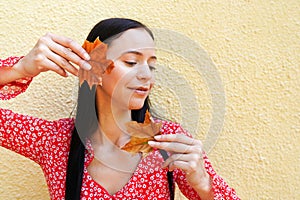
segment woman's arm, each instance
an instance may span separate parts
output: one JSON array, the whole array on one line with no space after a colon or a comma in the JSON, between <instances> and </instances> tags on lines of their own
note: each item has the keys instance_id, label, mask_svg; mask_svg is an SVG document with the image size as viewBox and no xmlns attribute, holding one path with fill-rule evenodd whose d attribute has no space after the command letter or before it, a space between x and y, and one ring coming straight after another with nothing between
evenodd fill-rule
<instances>
[{"instance_id":1,"label":"woman's arm","mask_svg":"<svg viewBox=\"0 0 300 200\"><path fill-rule=\"evenodd\" d=\"M44 36L40 38L36 44L30 52L18 62L14 65L9 67L0 67L0 85L3 85L19 79L33 77L37 76L39 73L44 72L50 70L55 72L65 77L67 76L67 71L76 76L78 75L78 70L72 63L76 64L81 68L88 70L92 68L87 61L90 57L82 47L74 41L66 37L49 33Z\"/></svg>"},{"instance_id":2,"label":"woman's arm","mask_svg":"<svg viewBox=\"0 0 300 200\"><path fill-rule=\"evenodd\" d=\"M0 145L6 148L22 155L40 164L45 160L47 155L51 152L53 144L56 144L67 141L70 136L71 131L73 127L73 119L64 119L56 121L49 121L15 113L10 110L0 108ZM27 89L32 79L30 78L22 78L0 86L0 100L7 100L13 98ZM22 57L10 57L3 60L0 59L0 69L6 68L10 68L15 65ZM58 146L62 146L65 144L61 144ZM68 148L68 144L67 146L63 148ZM1 73L0 77L2 77Z\"/></svg>"},{"instance_id":3,"label":"woman's arm","mask_svg":"<svg viewBox=\"0 0 300 200\"><path fill-rule=\"evenodd\" d=\"M16 67L1 67L0 70L0 75L1 73L0 80L0 85L3 85L14 81L17 80L24 78L26 77L24 76L16 70ZM14 65L19 65L17 64L21 62L18 62Z\"/></svg>"},{"instance_id":4,"label":"woman's arm","mask_svg":"<svg viewBox=\"0 0 300 200\"><path fill-rule=\"evenodd\" d=\"M87 61L89 56L82 47L72 40L65 37L52 34L47 34L39 40L31 51L24 57L10 57L0 61L0 100L7 100L16 96L25 91L32 79L40 73L49 70L53 71L63 76L67 76L67 71L77 76L78 70L72 63L73 63L84 69L91 68ZM73 124L73 119L66 119L55 121L54 122L15 113L9 110L0 108L0 145L6 148L16 152L29 158L40 164L44 155L50 152L54 143L65 142L70 135Z\"/></svg>"},{"instance_id":5,"label":"woman's arm","mask_svg":"<svg viewBox=\"0 0 300 200\"><path fill-rule=\"evenodd\" d=\"M62 148L68 148L69 146L68 142L69 142L74 124L73 119L62 119L55 121L50 121L30 116L15 113L10 110L0 108L0 146L8 149L26 157L41 165L45 161L47 160L47 156L51 155L55 151L61 151Z\"/></svg>"},{"instance_id":6,"label":"woman's arm","mask_svg":"<svg viewBox=\"0 0 300 200\"><path fill-rule=\"evenodd\" d=\"M45 155L48 155L54 142L57 143L56 140L62 141L66 141L65 137L69 137L70 130L72 129L73 119L65 119L53 122L33 117L14 113L10 110L0 108L0 145L6 148L22 155L40 164L41 164L44 159ZM30 78L22 78L0 86L0 100L7 100L15 97L26 90L32 79ZM10 57L3 60L0 59L0 69L6 68L10 68L15 65L23 57ZM0 73L0 77L5 76Z\"/></svg>"},{"instance_id":7,"label":"woman's arm","mask_svg":"<svg viewBox=\"0 0 300 200\"><path fill-rule=\"evenodd\" d=\"M8 100L15 97L20 94L24 92L28 87L32 80L32 78L23 78L8 83L4 85L1 85L0 83L0 100ZM6 69L10 68L16 64L22 57L19 57L13 56L6 59L0 59L0 71L1 72L5 71L1 69ZM0 73L0 77L1 79L4 75L3 73L3 75ZM7 73L5 73L5 77L6 75L7 77Z\"/></svg>"}]
</instances>

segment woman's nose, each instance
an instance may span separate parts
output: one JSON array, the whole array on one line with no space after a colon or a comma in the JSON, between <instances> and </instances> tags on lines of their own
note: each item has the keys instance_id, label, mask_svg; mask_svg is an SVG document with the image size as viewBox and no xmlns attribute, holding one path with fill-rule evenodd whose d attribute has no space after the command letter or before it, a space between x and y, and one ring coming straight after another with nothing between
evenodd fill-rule
<instances>
[{"instance_id":1,"label":"woman's nose","mask_svg":"<svg viewBox=\"0 0 300 200\"><path fill-rule=\"evenodd\" d=\"M152 77L152 73L148 64L145 64L141 66L140 67L137 73L137 78L140 80L145 80L147 81L151 79Z\"/></svg>"}]
</instances>

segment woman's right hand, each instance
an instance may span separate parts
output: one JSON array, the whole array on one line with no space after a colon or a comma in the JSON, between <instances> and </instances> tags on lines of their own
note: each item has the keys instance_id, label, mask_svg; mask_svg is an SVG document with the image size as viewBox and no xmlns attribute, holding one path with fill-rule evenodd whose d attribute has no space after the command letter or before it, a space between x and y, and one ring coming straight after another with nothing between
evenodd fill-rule
<instances>
[{"instance_id":1,"label":"woman's right hand","mask_svg":"<svg viewBox=\"0 0 300 200\"><path fill-rule=\"evenodd\" d=\"M56 35L51 33L47 33L47 34L40 38L32 50L14 66L15 70L23 77L33 77L38 75L39 73L47 71L53 71L64 77L68 76L67 72L68 72L78 77L78 68L73 65L75 64L85 70L91 70L91 65L87 62L90 58L86 51L77 43L71 39L63 36Z\"/></svg>"}]
</instances>

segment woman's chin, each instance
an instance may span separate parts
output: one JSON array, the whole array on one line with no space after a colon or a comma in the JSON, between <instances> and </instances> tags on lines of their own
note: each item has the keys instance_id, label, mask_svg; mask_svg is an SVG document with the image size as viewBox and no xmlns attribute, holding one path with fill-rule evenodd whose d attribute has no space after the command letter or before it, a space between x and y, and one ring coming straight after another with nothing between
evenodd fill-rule
<instances>
[{"instance_id":1,"label":"woman's chin","mask_svg":"<svg viewBox=\"0 0 300 200\"><path fill-rule=\"evenodd\" d=\"M144 104L144 101L131 101L129 104L128 108L131 110L138 110L142 108Z\"/></svg>"},{"instance_id":2,"label":"woman's chin","mask_svg":"<svg viewBox=\"0 0 300 200\"><path fill-rule=\"evenodd\" d=\"M142 108L144 106L142 105L129 105L129 110L138 110Z\"/></svg>"}]
</instances>

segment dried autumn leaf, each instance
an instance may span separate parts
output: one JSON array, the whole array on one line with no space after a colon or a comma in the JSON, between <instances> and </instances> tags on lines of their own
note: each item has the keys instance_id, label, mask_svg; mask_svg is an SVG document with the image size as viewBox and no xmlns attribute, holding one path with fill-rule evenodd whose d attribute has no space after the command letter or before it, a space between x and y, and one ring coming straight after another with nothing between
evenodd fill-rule
<instances>
[{"instance_id":1,"label":"dried autumn leaf","mask_svg":"<svg viewBox=\"0 0 300 200\"><path fill-rule=\"evenodd\" d=\"M136 137L132 136L129 142L124 146L121 149L131 153L142 153L143 155L143 157L147 154L152 151L152 148L149 144L148 146L148 141L154 140L154 138L153 137L145 138Z\"/></svg>"},{"instance_id":2,"label":"dried autumn leaf","mask_svg":"<svg viewBox=\"0 0 300 200\"><path fill-rule=\"evenodd\" d=\"M97 39L93 42L91 42L87 40L85 40L83 45L82 46L86 51L86 52L90 54L92 50L99 46L100 45L105 44L103 43L98 39L100 38L95 38Z\"/></svg>"},{"instance_id":3,"label":"dried autumn leaf","mask_svg":"<svg viewBox=\"0 0 300 200\"><path fill-rule=\"evenodd\" d=\"M160 122L154 122L149 112L147 111L146 110L144 122L143 123L139 123L135 121L128 122L126 125L129 135L142 138L154 136L159 133L162 123Z\"/></svg>"},{"instance_id":4,"label":"dried autumn leaf","mask_svg":"<svg viewBox=\"0 0 300 200\"><path fill-rule=\"evenodd\" d=\"M90 42L86 40L82 46L87 52L90 56L90 60L88 61L92 67L92 69L88 71L82 70L81 69L80 76L80 85L86 80L90 86L91 88L93 84L99 84L99 80L103 73L111 73L114 67L114 65L113 61L106 58L107 50L107 45L99 40L99 38L97 38L94 42Z\"/></svg>"},{"instance_id":5,"label":"dried autumn leaf","mask_svg":"<svg viewBox=\"0 0 300 200\"><path fill-rule=\"evenodd\" d=\"M141 152L144 156L150 152L152 151L152 146L148 145L148 141L152 141L154 140L154 136L157 135L161 134L160 131L162 124L161 122L154 122L149 112L147 111L145 115L145 119L143 123L139 123L135 121L131 121L126 124L128 133L131 135L131 140L120 149L133 153L137 153Z\"/></svg>"}]
</instances>

